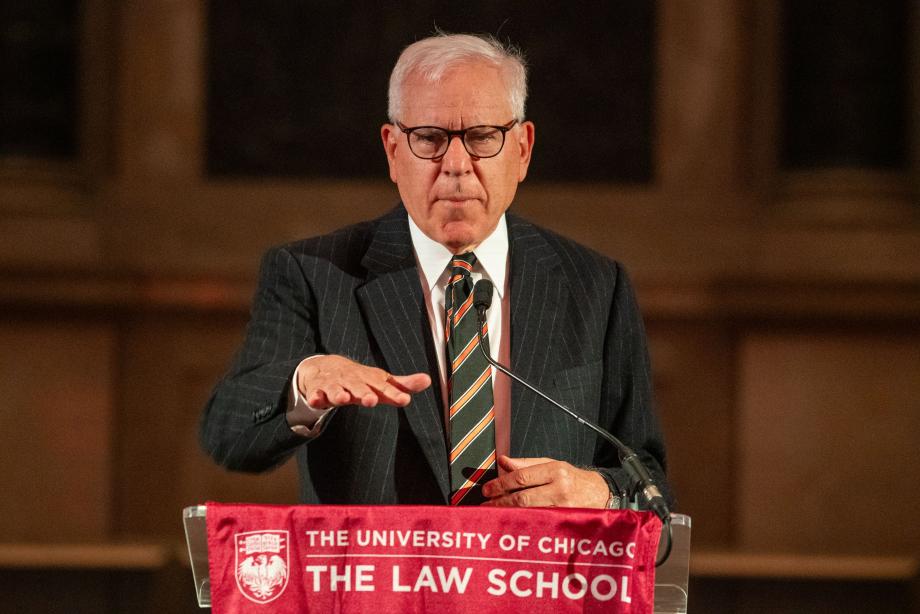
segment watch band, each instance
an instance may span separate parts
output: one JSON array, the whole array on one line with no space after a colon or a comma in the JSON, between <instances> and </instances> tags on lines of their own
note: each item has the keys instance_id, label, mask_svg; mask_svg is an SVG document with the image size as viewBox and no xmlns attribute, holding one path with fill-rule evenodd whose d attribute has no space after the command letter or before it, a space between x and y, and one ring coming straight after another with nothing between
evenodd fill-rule
<instances>
[{"instance_id":1,"label":"watch band","mask_svg":"<svg viewBox=\"0 0 920 614\"><path fill-rule=\"evenodd\" d=\"M623 493L613 476L597 467L591 467L590 469L600 474L605 481L608 487L609 495L605 505L605 509L622 509L624 506L624 500Z\"/></svg>"}]
</instances>

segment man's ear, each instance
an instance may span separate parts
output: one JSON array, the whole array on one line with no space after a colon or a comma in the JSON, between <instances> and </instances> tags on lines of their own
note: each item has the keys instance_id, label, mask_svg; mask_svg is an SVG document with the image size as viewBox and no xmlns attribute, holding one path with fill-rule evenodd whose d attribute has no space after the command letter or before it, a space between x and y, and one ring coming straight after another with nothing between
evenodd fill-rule
<instances>
[{"instance_id":1,"label":"man's ear","mask_svg":"<svg viewBox=\"0 0 920 614\"><path fill-rule=\"evenodd\" d=\"M396 150L398 139L398 128L392 124L383 124L381 128L381 136L382 142L387 158L389 169L390 178L395 184L397 181L397 174L395 160Z\"/></svg>"},{"instance_id":2,"label":"man's ear","mask_svg":"<svg viewBox=\"0 0 920 614\"><path fill-rule=\"evenodd\" d=\"M530 162L535 139L535 127L532 121L525 121L520 126L520 130L517 130L518 136L514 143L518 146L519 160L519 176L518 181L522 182L526 177Z\"/></svg>"}]
</instances>

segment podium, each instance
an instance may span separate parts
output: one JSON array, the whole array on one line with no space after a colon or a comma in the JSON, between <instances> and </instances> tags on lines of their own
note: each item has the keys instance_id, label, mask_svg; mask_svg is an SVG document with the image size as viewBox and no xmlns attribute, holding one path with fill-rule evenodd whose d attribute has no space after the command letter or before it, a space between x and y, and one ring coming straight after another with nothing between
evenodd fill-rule
<instances>
[{"instance_id":1,"label":"podium","mask_svg":"<svg viewBox=\"0 0 920 614\"><path fill-rule=\"evenodd\" d=\"M684 614L687 610L691 520L689 516L678 514L671 514L672 542L671 552L666 562L656 569L654 593L654 614ZM211 606L211 600L208 555L208 546L206 521L207 507L203 505L186 507L183 511L183 520L196 593L199 606L203 608ZM659 546L660 552L665 547L666 536L662 536Z\"/></svg>"}]
</instances>

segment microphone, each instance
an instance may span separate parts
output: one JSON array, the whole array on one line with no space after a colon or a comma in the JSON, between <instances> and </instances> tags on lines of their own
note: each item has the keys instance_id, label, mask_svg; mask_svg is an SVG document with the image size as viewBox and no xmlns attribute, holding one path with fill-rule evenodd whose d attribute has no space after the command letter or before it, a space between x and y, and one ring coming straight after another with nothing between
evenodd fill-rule
<instances>
[{"instance_id":1,"label":"microphone","mask_svg":"<svg viewBox=\"0 0 920 614\"><path fill-rule=\"evenodd\" d=\"M621 465L640 488L651 510L665 523L670 524L670 511L666 502L647 469L634 451L606 430L580 416L570 409L553 399L494 360L486 350L482 332L486 317L486 311L491 305L493 293L493 284L488 280L482 279L475 284L473 305L477 312L479 324L478 328L479 348L488 362L498 370L527 388L584 426L592 430L616 447Z\"/></svg>"}]
</instances>

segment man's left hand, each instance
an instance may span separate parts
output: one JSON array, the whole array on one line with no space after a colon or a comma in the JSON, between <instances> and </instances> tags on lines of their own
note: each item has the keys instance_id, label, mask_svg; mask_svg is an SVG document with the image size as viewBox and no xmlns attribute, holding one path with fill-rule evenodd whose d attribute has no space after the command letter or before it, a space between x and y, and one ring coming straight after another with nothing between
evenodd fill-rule
<instances>
[{"instance_id":1,"label":"man's left hand","mask_svg":"<svg viewBox=\"0 0 920 614\"><path fill-rule=\"evenodd\" d=\"M490 499L482 505L495 506L605 508L609 495L607 481L597 472L578 468L566 462L547 458L511 458L500 454L497 459L499 466L504 470L504 474L486 483L483 487L483 495Z\"/></svg>"}]
</instances>

